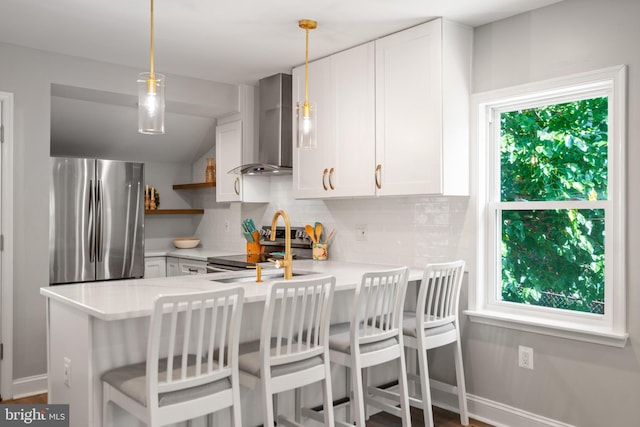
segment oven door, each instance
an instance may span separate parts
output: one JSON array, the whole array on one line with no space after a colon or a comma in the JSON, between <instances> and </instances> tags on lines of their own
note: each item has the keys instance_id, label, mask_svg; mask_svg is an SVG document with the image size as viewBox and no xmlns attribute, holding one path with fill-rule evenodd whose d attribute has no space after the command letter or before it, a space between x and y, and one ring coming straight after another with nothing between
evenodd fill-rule
<instances>
[{"instance_id":1,"label":"oven door","mask_svg":"<svg viewBox=\"0 0 640 427\"><path fill-rule=\"evenodd\" d=\"M244 269L238 267L230 266L215 264L207 264L206 271L207 269L207 273L227 272L243 270Z\"/></svg>"}]
</instances>

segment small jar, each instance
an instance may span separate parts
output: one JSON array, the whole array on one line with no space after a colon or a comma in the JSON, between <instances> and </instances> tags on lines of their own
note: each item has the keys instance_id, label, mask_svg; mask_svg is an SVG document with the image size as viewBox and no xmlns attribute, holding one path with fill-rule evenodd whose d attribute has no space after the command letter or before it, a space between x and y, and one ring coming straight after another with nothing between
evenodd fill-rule
<instances>
[{"instance_id":1,"label":"small jar","mask_svg":"<svg viewBox=\"0 0 640 427\"><path fill-rule=\"evenodd\" d=\"M207 158L207 163L205 175L205 182L207 183L211 183L215 181L215 163L213 158Z\"/></svg>"}]
</instances>

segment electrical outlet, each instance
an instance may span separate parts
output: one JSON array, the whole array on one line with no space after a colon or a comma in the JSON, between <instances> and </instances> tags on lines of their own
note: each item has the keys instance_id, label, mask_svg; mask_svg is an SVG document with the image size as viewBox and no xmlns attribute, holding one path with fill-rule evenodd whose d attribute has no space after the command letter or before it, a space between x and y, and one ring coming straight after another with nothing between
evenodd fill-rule
<instances>
[{"instance_id":1,"label":"electrical outlet","mask_svg":"<svg viewBox=\"0 0 640 427\"><path fill-rule=\"evenodd\" d=\"M225 232L230 232L230 222L229 220L225 220L224 227Z\"/></svg>"},{"instance_id":2,"label":"electrical outlet","mask_svg":"<svg viewBox=\"0 0 640 427\"><path fill-rule=\"evenodd\" d=\"M518 363L520 367L532 370L534 369L534 352L533 348L520 346L518 348Z\"/></svg>"},{"instance_id":3,"label":"electrical outlet","mask_svg":"<svg viewBox=\"0 0 640 427\"><path fill-rule=\"evenodd\" d=\"M64 372L63 370L64 383L67 387L71 388L71 362L70 358L66 357L64 357Z\"/></svg>"},{"instance_id":4,"label":"electrical outlet","mask_svg":"<svg viewBox=\"0 0 640 427\"><path fill-rule=\"evenodd\" d=\"M360 241L367 241L367 226L365 225L359 224L361 225L356 225L355 230L355 240Z\"/></svg>"}]
</instances>

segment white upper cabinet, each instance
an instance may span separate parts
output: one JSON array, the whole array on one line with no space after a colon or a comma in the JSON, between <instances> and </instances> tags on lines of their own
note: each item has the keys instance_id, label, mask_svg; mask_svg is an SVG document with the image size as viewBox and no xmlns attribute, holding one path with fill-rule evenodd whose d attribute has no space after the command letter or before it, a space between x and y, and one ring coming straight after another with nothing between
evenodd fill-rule
<instances>
[{"instance_id":1,"label":"white upper cabinet","mask_svg":"<svg viewBox=\"0 0 640 427\"><path fill-rule=\"evenodd\" d=\"M333 88L335 92L335 133L333 150L335 154L331 167L335 168L332 178L334 196L339 197L370 196L374 195L375 189L373 174L373 167L375 160L375 76L374 64L375 56L374 42L332 55L332 73L335 77Z\"/></svg>"},{"instance_id":2,"label":"white upper cabinet","mask_svg":"<svg viewBox=\"0 0 640 427\"><path fill-rule=\"evenodd\" d=\"M244 160L243 153L243 128L241 119L217 125L216 130L216 202L254 202L263 203L269 201L270 191L270 183L268 178L242 175L228 172L231 170L242 165Z\"/></svg>"},{"instance_id":3,"label":"white upper cabinet","mask_svg":"<svg viewBox=\"0 0 640 427\"><path fill-rule=\"evenodd\" d=\"M293 182L293 192L294 198L317 198L328 197L322 183L328 188L327 179L327 166L330 162L330 148L328 144L333 138L332 104L329 89L331 85L330 58L325 58L309 64L309 99L316 110L316 133L317 147L306 149L299 146L297 139L297 105L303 105L305 98L305 66L295 68L292 73L292 102L293 112L292 116L293 148L292 168Z\"/></svg>"},{"instance_id":4,"label":"white upper cabinet","mask_svg":"<svg viewBox=\"0 0 640 427\"><path fill-rule=\"evenodd\" d=\"M376 182L378 195L440 194L445 195L468 195L469 187L469 105L472 50L472 28L444 20L438 19L374 41L376 49Z\"/></svg>"},{"instance_id":5,"label":"white upper cabinet","mask_svg":"<svg viewBox=\"0 0 640 427\"><path fill-rule=\"evenodd\" d=\"M403 195L468 195L469 182L469 103L473 29L463 25L438 19L322 59L309 64L309 100L317 105L317 149L299 149L294 139L293 188L294 198L317 198ZM293 69L293 104L304 101L304 65Z\"/></svg>"},{"instance_id":6,"label":"white upper cabinet","mask_svg":"<svg viewBox=\"0 0 640 427\"><path fill-rule=\"evenodd\" d=\"M228 173L228 171L242 164L242 126L240 120L230 122L216 126L216 202L223 202L242 201L242 176Z\"/></svg>"},{"instance_id":7,"label":"white upper cabinet","mask_svg":"<svg viewBox=\"0 0 640 427\"><path fill-rule=\"evenodd\" d=\"M294 198L316 198L349 197L374 195L373 167L375 159L374 46L372 42L313 62L309 64L309 101L316 106L317 131L317 147L310 149L299 148L294 136L293 179ZM303 105L305 94L305 72L304 65L293 69L293 93L294 115L296 103ZM296 120L293 122L293 134L296 135Z\"/></svg>"}]
</instances>

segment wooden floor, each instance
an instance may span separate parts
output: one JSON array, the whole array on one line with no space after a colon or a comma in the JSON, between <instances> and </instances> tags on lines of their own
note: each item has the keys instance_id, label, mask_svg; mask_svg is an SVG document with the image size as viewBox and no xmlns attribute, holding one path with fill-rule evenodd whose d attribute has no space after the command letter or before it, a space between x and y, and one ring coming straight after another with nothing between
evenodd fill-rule
<instances>
[{"instance_id":1,"label":"wooden floor","mask_svg":"<svg viewBox=\"0 0 640 427\"><path fill-rule=\"evenodd\" d=\"M433 408L434 418L434 423L435 427L461 427L459 414L435 407ZM367 423L367 427L402 427L401 419L385 413L380 413L371 416ZM423 427L425 424L422 410L417 408L411 408L411 415L412 427ZM491 425L472 419L470 419L469 427L492 427Z\"/></svg>"},{"instance_id":2,"label":"wooden floor","mask_svg":"<svg viewBox=\"0 0 640 427\"><path fill-rule=\"evenodd\" d=\"M438 408L434 407L434 421L435 427L457 427L461 426L458 414ZM400 427L402 424L400 419L394 416L384 413L373 415L367 423L367 427ZM39 394L41 395L32 396L16 400L2 401L2 404L47 404L47 394ZM412 427L424 426L423 414L421 409L411 408ZM471 419L468 427L492 427L488 424L484 423Z\"/></svg>"}]
</instances>

